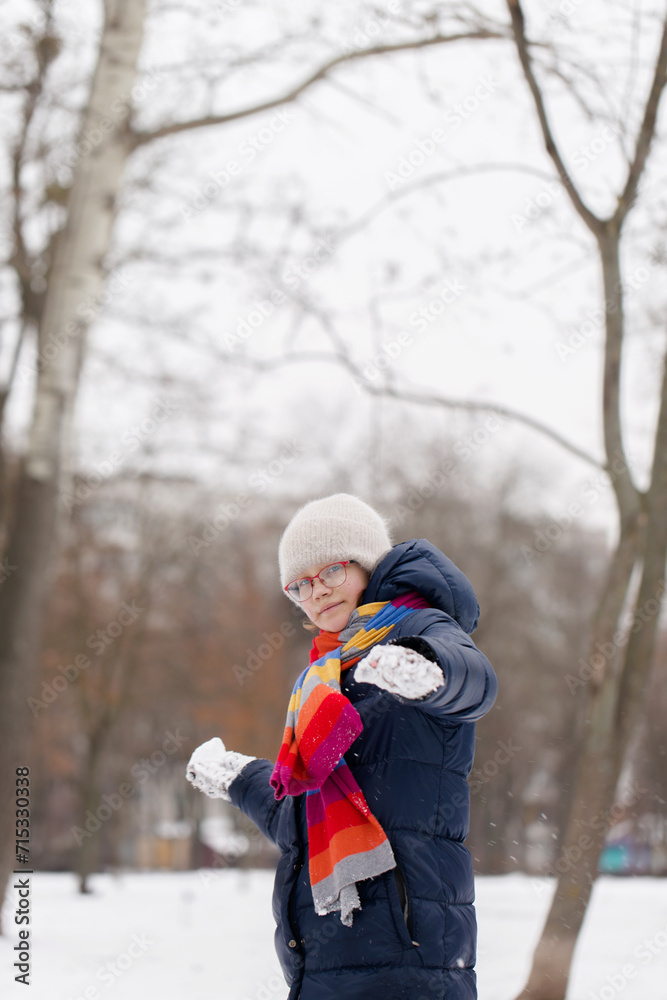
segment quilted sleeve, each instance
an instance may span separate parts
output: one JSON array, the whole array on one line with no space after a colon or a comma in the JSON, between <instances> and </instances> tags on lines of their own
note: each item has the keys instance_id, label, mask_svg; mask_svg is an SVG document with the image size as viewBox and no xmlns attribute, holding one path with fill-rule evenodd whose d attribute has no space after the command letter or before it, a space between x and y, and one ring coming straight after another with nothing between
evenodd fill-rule
<instances>
[{"instance_id":1,"label":"quilted sleeve","mask_svg":"<svg viewBox=\"0 0 667 1000\"><path fill-rule=\"evenodd\" d=\"M281 842L281 826L280 821L282 812L290 802L289 798L277 801L274 796L274 791L270 784L270 779L274 766L268 759L258 759L248 764L229 786L229 795L232 803L254 822L262 834L284 851L286 845Z\"/></svg>"},{"instance_id":2,"label":"quilted sleeve","mask_svg":"<svg viewBox=\"0 0 667 1000\"><path fill-rule=\"evenodd\" d=\"M437 663L443 672L443 684L416 704L422 710L440 717L448 723L473 722L484 716L491 709L497 694L497 677L488 659L453 619L441 613L436 619L431 615L425 616L427 623L417 634L392 638L388 643L411 648Z\"/></svg>"}]
</instances>

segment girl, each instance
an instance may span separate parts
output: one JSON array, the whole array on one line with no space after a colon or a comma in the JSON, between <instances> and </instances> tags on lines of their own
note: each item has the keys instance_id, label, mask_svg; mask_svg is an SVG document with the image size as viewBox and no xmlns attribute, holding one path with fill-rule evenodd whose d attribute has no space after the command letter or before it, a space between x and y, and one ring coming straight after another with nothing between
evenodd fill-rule
<instances>
[{"instance_id":1,"label":"girl","mask_svg":"<svg viewBox=\"0 0 667 1000\"><path fill-rule=\"evenodd\" d=\"M317 628L308 666L299 676L289 703L286 728L276 764L227 750L217 737L193 752L186 778L209 796L223 798L240 808L282 851L273 888L277 952L290 989L289 1000L442 1000L473 1000L477 996L474 971L476 936L472 864L463 842L468 832L469 793L466 779L473 763L474 723L491 708L498 688L494 670L469 637L478 623L479 607L470 582L447 557L423 538L392 545L384 519L359 498L342 493L308 503L294 514L278 546L281 584Z\"/></svg>"}]
</instances>

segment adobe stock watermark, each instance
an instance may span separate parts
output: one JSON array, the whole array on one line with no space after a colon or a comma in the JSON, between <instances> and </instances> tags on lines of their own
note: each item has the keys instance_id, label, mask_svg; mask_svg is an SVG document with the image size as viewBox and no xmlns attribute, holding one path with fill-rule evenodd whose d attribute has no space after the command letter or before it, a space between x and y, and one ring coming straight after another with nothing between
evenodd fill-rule
<instances>
[{"instance_id":1,"label":"adobe stock watermark","mask_svg":"<svg viewBox=\"0 0 667 1000\"><path fill-rule=\"evenodd\" d=\"M467 290L467 286L458 278L447 278L441 284L436 293L426 304L422 305L412 312L408 320L409 325L421 333L425 332L430 324L445 312L447 306L453 304Z\"/></svg>"},{"instance_id":2,"label":"adobe stock watermark","mask_svg":"<svg viewBox=\"0 0 667 1000\"><path fill-rule=\"evenodd\" d=\"M584 512L584 507L580 502L572 501L565 510L554 516L544 530L538 529L534 530L534 539L532 545L521 545L521 552L527 564L531 564L537 559L541 558L545 553L551 550L553 546Z\"/></svg>"},{"instance_id":3,"label":"adobe stock watermark","mask_svg":"<svg viewBox=\"0 0 667 1000\"><path fill-rule=\"evenodd\" d=\"M213 865L209 867L198 869L198 879L207 890L225 878L225 873L236 865L240 859L248 854L251 844L259 839L264 839L258 828L254 827L249 833L234 831L223 849L214 848L213 852L215 856Z\"/></svg>"},{"instance_id":4,"label":"adobe stock watermark","mask_svg":"<svg viewBox=\"0 0 667 1000\"><path fill-rule=\"evenodd\" d=\"M394 171L385 171L384 178L389 190L393 191L400 187L416 173L434 154L439 146L447 141L451 133L459 129L498 89L499 83L491 77L481 76L472 92L461 101L444 112L443 121L448 128L436 127L424 137L417 140L410 151L399 159Z\"/></svg>"},{"instance_id":5,"label":"adobe stock watermark","mask_svg":"<svg viewBox=\"0 0 667 1000\"><path fill-rule=\"evenodd\" d=\"M514 745L511 738L506 742L499 739L496 744L497 749L491 758L487 759L481 767L474 767L470 784L470 795L475 795L500 772L501 767L512 761L517 753L521 752L522 748Z\"/></svg>"},{"instance_id":6,"label":"adobe stock watermark","mask_svg":"<svg viewBox=\"0 0 667 1000\"><path fill-rule=\"evenodd\" d=\"M574 173L579 174L587 170L589 166L603 154L607 149L621 134L621 127L617 124L606 124L589 142L574 149L570 154L572 160Z\"/></svg>"},{"instance_id":7,"label":"adobe stock watermark","mask_svg":"<svg viewBox=\"0 0 667 1000\"><path fill-rule=\"evenodd\" d=\"M566 24L571 15L587 0L561 0L556 11L550 11L547 21L549 28L556 28L561 27Z\"/></svg>"},{"instance_id":8,"label":"adobe stock watermark","mask_svg":"<svg viewBox=\"0 0 667 1000\"><path fill-rule=\"evenodd\" d=\"M531 878L531 885L536 893L540 894L551 889L548 879L568 873L585 855L597 846L598 838L594 840L589 833L583 832L578 837L576 843L566 847L559 858L546 874L540 878ZM614 803L609 809L601 811L583 825L597 834L606 835L613 825L625 815L628 808L634 805L648 790L635 779L627 787L621 795L620 801Z\"/></svg>"},{"instance_id":9,"label":"adobe stock watermark","mask_svg":"<svg viewBox=\"0 0 667 1000\"><path fill-rule=\"evenodd\" d=\"M263 466L255 470L247 477L245 489L236 494L233 500L219 504L213 516L204 523L199 534L188 535L188 541L191 551L197 556L203 548L208 548L234 522L251 506L255 497L262 495L293 463L305 453L304 447L299 442L293 441L282 446L278 455Z\"/></svg>"},{"instance_id":10,"label":"adobe stock watermark","mask_svg":"<svg viewBox=\"0 0 667 1000\"><path fill-rule=\"evenodd\" d=\"M360 376L352 379L356 393L363 393L368 385L376 380L394 364L407 348L413 346L414 341L412 332L403 330L397 337L383 344L373 357L364 363ZM409 315L408 323L421 334L439 317L445 313L447 306L453 304L467 289L465 284L457 278L448 278L443 280L435 295L430 298L428 302L420 306Z\"/></svg>"},{"instance_id":11,"label":"adobe stock watermark","mask_svg":"<svg viewBox=\"0 0 667 1000\"><path fill-rule=\"evenodd\" d=\"M573 327L567 339L556 341L554 346L559 359L565 363L599 331L604 331L607 316L612 315L617 311L618 305L616 299L606 299L602 307L592 310L587 310L585 320L577 326ZM662 261L659 254L654 254L648 258L647 263L639 265L615 287L619 291L627 298L644 287Z\"/></svg>"},{"instance_id":12,"label":"adobe stock watermark","mask_svg":"<svg viewBox=\"0 0 667 1000\"><path fill-rule=\"evenodd\" d=\"M33 364L19 364L17 373L23 384L28 383L36 374L44 370L74 338L80 337L83 331L97 318L100 313L119 293L123 292L132 284L133 276L122 269L113 274L104 284L99 292L86 298L76 306L73 318L60 330L48 332L40 343L37 355Z\"/></svg>"},{"instance_id":13,"label":"adobe stock watermark","mask_svg":"<svg viewBox=\"0 0 667 1000\"><path fill-rule=\"evenodd\" d=\"M134 796L138 788L145 784L164 764L170 756L174 755L189 740L189 736L183 736L177 728L176 734L168 730L159 750L153 751L149 757L143 758L132 766L130 773L135 780L133 784L123 781L116 792L102 794L100 803L94 811L87 809L84 814L85 822L83 827L75 825L69 829L76 843L80 847L85 839L95 835L101 828L122 806L126 801Z\"/></svg>"},{"instance_id":14,"label":"adobe stock watermark","mask_svg":"<svg viewBox=\"0 0 667 1000\"><path fill-rule=\"evenodd\" d=\"M255 649L247 648L244 664L234 664L232 669L239 685L243 686L247 679L253 676L267 661L271 659L276 651L282 648L286 639L295 635L297 630L294 624L289 621L285 621L280 626L278 631L270 633L264 632L261 637L266 640Z\"/></svg>"},{"instance_id":15,"label":"adobe stock watermark","mask_svg":"<svg viewBox=\"0 0 667 1000\"><path fill-rule=\"evenodd\" d=\"M614 480L629 473L628 464L622 455L616 454L611 461L608 472L601 472L584 483L581 492L582 501L571 501L564 510L552 517L550 522L542 529L534 529L532 545L522 544L520 551L527 564L531 564L548 552L583 515L586 509L596 503L600 497L606 496L613 488Z\"/></svg>"},{"instance_id":16,"label":"adobe stock watermark","mask_svg":"<svg viewBox=\"0 0 667 1000\"><path fill-rule=\"evenodd\" d=\"M257 302L247 314L238 318L234 332L222 334L222 342L227 349L233 351L249 340L268 318L288 300L288 296L279 285L272 287L267 297ZM311 278L323 263L329 260L335 251L335 234L328 234L320 239L303 258L289 265L281 274L281 285L295 291Z\"/></svg>"},{"instance_id":17,"label":"adobe stock watermark","mask_svg":"<svg viewBox=\"0 0 667 1000\"><path fill-rule=\"evenodd\" d=\"M124 94L117 98L110 104L107 114L100 117L79 136L78 140L68 146L56 166L56 175L61 183L69 182L69 174L64 168L74 169L80 160L88 156L122 125L132 112L154 93L164 79L164 75L153 67L141 73L141 78Z\"/></svg>"},{"instance_id":18,"label":"adobe stock watermark","mask_svg":"<svg viewBox=\"0 0 667 1000\"><path fill-rule=\"evenodd\" d=\"M72 493L61 493L61 499L66 511L71 512L75 506L79 506L87 501L94 492L106 481L116 474L129 456L135 452L153 436L165 422L182 412L184 398L174 397L159 397L152 405L147 415L141 420L124 431L120 439L120 446L109 453L106 458L94 463L92 471L83 476Z\"/></svg>"},{"instance_id":19,"label":"adobe stock watermark","mask_svg":"<svg viewBox=\"0 0 667 1000\"><path fill-rule=\"evenodd\" d=\"M396 506L391 522L393 527L398 527L412 514L422 508L426 502L434 497L438 489L444 485L448 479L458 474L462 463L467 461L480 452L506 424L509 418L501 414L491 413L474 431L459 438L454 442L453 450L459 461L448 459L426 475L419 485L411 486L404 501Z\"/></svg>"},{"instance_id":20,"label":"adobe stock watermark","mask_svg":"<svg viewBox=\"0 0 667 1000\"><path fill-rule=\"evenodd\" d=\"M452 794L449 798L440 801L436 808L427 821L418 821L416 828L411 827L411 833L415 834L418 839L428 844L435 835L439 833L459 815L461 810L467 810L469 803L469 790L466 786L466 789Z\"/></svg>"},{"instance_id":21,"label":"adobe stock watermark","mask_svg":"<svg viewBox=\"0 0 667 1000\"><path fill-rule=\"evenodd\" d=\"M538 219L546 209L562 196L563 188L559 181L543 181L540 190L524 202L522 213L512 213L510 217L515 230L518 233Z\"/></svg>"},{"instance_id":22,"label":"adobe stock watermark","mask_svg":"<svg viewBox=\"0 0 667 1000\"><path fill-rule=\"evenodd\" d=\"M646 965L652 962L656 956L661 955L667 948L667 924L650 937L644 939L633 950L632 955L639 961L640 967L634 962L625 963L616 973L606 973L605 978L605 984L595 992L591 991L588 1000L612 1000L625 989L627 985L635 979L642 965Z\"/></svg>"},{"instance_id":23,"label":"adobe stock watermark","mask_svg":"<svg viewBox=\"0 0 667 1000\"><path fill-rule=\"evenodd\" d=\"M29 32L39 33L43 31L47 24L47 14L45 10L38 8L34 12L21 11L20 30L5 30L4 37L13 49L23 48L30 37ZM51 0L49 7L49 13L51 17L61 9L66 8L71 4L71 0Z\"/></svg>"},{"instance_id":24,"label":"adobe stock watermark","mask_svg":"<svg viewBox=\"0 0 667 1000\"><path fill-rule=\"evenodd\" d=\"M363 393L367 385L379 378L382 373L387 371L401 355L405 349L413 345L413 334L403 330L395 339L383 344L379 351L369 360L365 362L361 371L361 377L356 377L352 379L354 389L359 394Z\"/></svg>"},{"instance_id":25,"label":"adobe stock watermark","mask_svg":"<svg viewBox=\"0 0 667 1000\"><path fill-rule=\"evenodd\" d=\"M261 981L256 981L254 991L251 995L246 994L241 1000L283 1000L286 988L285 979L279 967L274 964L274 969L268 977Z\"/></svg>"},{"instance_id":26,"label":"adobe stock watermark","mask_svg":"<svg viewBox=\"0 0 667 1000\"><path fill-rule=\"evenodd\" d=\"M187 223L204 210L226 190L235 178L239 177L247 167L281 135L290 124L299 119L299 115L294 109L283 109L272 115L265 126L244 138L236 147L236 158L229 159L218 169L208 173L209 180L200 187L192 190L187 206L181 208L181 215Z\"/></svg>"},{"instance_id":27,"label":"adobe stock watermark","mask_svg":"<svg viewBox=\"0 0 667 1000\"><path fill-rule=\"evenodd\" d=\"M512 213L510 218L515 230L518 234L538 219L557 200L562 197L564 190L562 183L556 180L542 182L541 189L534 195L525 201L522 213ZM571 172L573 176L585 172L592 163L600 157L621 133L621 129L619 125L606 124L590 141L570 151L569 156L572 163Z\"/></svg>"},{"instance_id":28,"label":"adobe stock watermark","mask_svg":"<svg viewBox=\"0 0 667 1000\"><path fill-rule=\"evenodd\" d=\"M146 934L134 934L130 937L130 942L126 949L110 961L106 962L98 968L95 974L95 981L101 984L107 989L111 987L142 957L147 953L150 947L157 943L148 938ZM98 1000L102 995L98 986L90 985L81 993L76 996L70 996L67 1000Z\"/></svg>"},{"instance_id":29,"label":"adobe stock watermark","mask_svg":"<svg viewBox=\"0 0 667 1000\"><path fill-rule=\"evenodd\" d=\"M571 694L575 694L578 689L585 686L592 678L601 679L608 663L612 661L616 654L628 644L631 636L641 630L643 626L660 613L665 592L665 583L663 580L654 595L627 615L625 621L613 635L611 641L602 643L596 641L594 650L588 659L580 658L577 676L568 673L565 678L565 682Z\"/></svg>"},{"instance_id":30,"label":"adobe stock watermark","mask_svg":"<svg viewBox=\"0 0 667 1000\"><path fill-rule=\"evenodd\" d=\"M363 50L376 43L378 38L390 27L394 18L404 7L403 0L390 0L384 4L384 9L380 9L379 6L374 8L374 16L360 23L352 32L348 41L343 42L342 52L346 54Z\"/></svg>"},{"instance_id":31,"label":"adobe stock watermark","mask_svg":"<svg viewBox=\"0 0 667 1000\"><path fill-rule=\"evenodd\" d=\"M58 674L50 681L43 681L39 698L29 697L27 702L34 717L38 716L39 712L55 702L68 687L77 680L80 674L91 667L92 661L86 653L78 653L69 664L57 666ZM135 600L130 603L123 602L115 619L90 634L86 640L86 647L94 651L98 657L128 628L132 626L145 609L137 606Z\"/></svg>"}]
</instances>

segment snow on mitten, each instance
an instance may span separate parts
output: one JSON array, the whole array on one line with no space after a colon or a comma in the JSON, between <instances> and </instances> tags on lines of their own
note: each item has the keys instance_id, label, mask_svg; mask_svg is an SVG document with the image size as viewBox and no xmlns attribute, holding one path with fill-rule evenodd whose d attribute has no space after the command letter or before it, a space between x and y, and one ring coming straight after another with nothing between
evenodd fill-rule
<instances>
[{"instance_id":1,"label":"snow on mitten","mask_svg":"<svg viewBox=\"0 0 667 1000\"><path fill-rule=\"evenodd\" d=\"M355 670L355 681L373 684L396 695L412 700L422 699L444 684L443 673L439 666L416 651L396 644L375 646L366 657L359 661Z\"/></svg>"},{"instance_id":2,"label":"snow on mitten","mask_svg":"<svg viewBox=\"0 0 667 1000\"><path fill-rule=\"evenodd\" d=\"M257 758L232 751L227 751L220 737L215 737L199 746L192 755L186 769L186 778L195 787L210 797L231 801L228 790L232 782L241 772L246 765Z\"/></svg>"}]
</instances>

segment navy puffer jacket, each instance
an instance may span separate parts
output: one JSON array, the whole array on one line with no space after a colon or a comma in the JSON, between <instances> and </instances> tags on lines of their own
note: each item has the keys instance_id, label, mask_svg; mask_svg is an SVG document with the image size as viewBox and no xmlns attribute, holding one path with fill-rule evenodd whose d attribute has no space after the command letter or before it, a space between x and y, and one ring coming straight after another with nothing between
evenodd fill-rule
<instances>
[{"instance_id":1,"label":"navy puffer jacket","mask_svg":"<svg viewBox=\"0 0 667 1000\"><path fill-rule=\"evenodd\" d=\"M467 779L474 757L474 724L493 704L498 686L493 668L468 636L477 625L479 607L470 582L454 564L424 538L397 544L375 569L360 603L389 600L406 591L418 591L432 607L414 611L392 630L389 642L415 648L442 667L444 685L421 702L402 699L369 684L355 683L353 666L342 674L342 690L359 712L365 728L344 757L391 843L398 868L357 884L362 905L349 928L341 923L339 914L317 916L314 910L308 872L308 846L304 796L275 800L269 781L274 765L266 760L251 761L230 786L231 799L282 851L275 878L276 949L290 989L289 1000L441 1000L473 1000L476 996L474 965L476 940L473 875L470 855L463 843L469 829L469 793Z\"/></svg>"}]
</instances>

